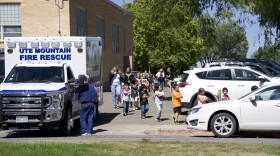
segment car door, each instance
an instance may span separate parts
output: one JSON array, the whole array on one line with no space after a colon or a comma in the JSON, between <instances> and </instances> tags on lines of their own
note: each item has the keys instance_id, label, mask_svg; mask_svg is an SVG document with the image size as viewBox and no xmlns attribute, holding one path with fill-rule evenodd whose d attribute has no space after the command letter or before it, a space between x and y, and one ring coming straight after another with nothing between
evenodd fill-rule
<instances>
[{"instance_id":1,"label":"car door","mask_svg":"<svg viewBox=\"0 0 280 156\"><path fill-rule=\"evenodd\" d=\"M246 130L280 130L280 117L279 119L280 111L280 86L273 86L260 91L255 94L255 101L245 100L241 105L241 117L243 125Z\"/></svg>"},{"instance_id":2,"label":"car door","mask_svg":"<svg viewBox=\"0 0 280 156\"><path fill-rule=\"evenodd\" d=\"M226 87L229 91L229 93L228 93L230 98L235 99L236 97L235 90L233 89L234 83L232 80L232 74L230 69L215 69L217 70L212 70L208 71L205 78L206 80L202 82L201 83L202 87L205 88L206 91L210 92L215 95L217 95L219 90L221 90Z\"/></svg>"},{"instance_id":3,"label":"car door","mask_svg":"<svg viewBox=\"0 0 280 156\"><path fill-rule=\"evenodd\" d=\"M72 92L68 94L72 97L70 97L72 102L72 112L74 116L80 115L79 114L79 112L81 105L78 101L78 91L74 90L76 91L72 91ZM72 71L70 67L69 66L66 68L67 72L67 80L68 82L71 81L75 80L75 78Z\"/></svg>"},{"instance_id":4,"label":"car door","mask_svg":"<svg viewBox=\"0 0 280 156\"><path fill-rule=\"evenodd\" d=\"M259 79L260 74L254 72L246 69L234 69L234 77L236 90L237 90L236 94L237 98L241 97L245 95L250 92L251 92L251 88L252 86L256 86L261 87L263 84Z\"/></svg>"}]
</instances>

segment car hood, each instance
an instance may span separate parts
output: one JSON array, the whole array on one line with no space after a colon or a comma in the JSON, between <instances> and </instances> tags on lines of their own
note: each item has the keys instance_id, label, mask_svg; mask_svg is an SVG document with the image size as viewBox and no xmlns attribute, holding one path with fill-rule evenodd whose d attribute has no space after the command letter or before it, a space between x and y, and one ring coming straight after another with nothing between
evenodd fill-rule
<instances>
[{"instance_id":1,"label":"car hood","mask_svg":"<svg viewBox=\"0 0 280 156\"><path fill-rule=\"evenodd\" d=\"M217 106L222 108L223 106L236 105L238 103L240 103L240 100L229 100L227 101L221 101L209 103L201 105L198 105L192 108L196 108L201 107L204 108L211 107L215 107Z\"/></svg>"},{"instance_id":2,"label":"car hood","mask_svg":"<svg viewBox=\"0 0 280 156\"><path fill-rule=\"evenodd\" d=\"M0 92L18 93L19 92L47 92L62 91L66 89L65 84L66 83L2 83L0 86Z\"/></svg>"}]
</instances>

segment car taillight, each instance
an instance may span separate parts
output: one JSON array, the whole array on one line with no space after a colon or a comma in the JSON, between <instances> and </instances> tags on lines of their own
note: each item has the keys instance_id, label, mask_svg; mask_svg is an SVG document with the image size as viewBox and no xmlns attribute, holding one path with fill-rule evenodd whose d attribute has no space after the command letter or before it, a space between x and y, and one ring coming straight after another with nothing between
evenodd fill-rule
<instances>
[{"instance_id":1,"label":"car taillight","mask_svg":"<svg viewBox=\"0 0 280 156\"><path fill-rule=\"evenodd\" d=\"M179 87L185 87L187 85L191 85L191 83L189 82L181 82L180 84L179 82Z\"/></svg>"}]
</instances>

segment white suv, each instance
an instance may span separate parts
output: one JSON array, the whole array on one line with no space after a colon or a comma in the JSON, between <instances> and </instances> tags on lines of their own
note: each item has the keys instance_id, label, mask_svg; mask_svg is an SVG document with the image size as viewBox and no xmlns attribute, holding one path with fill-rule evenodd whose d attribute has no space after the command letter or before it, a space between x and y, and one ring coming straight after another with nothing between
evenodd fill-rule
<instances>
[{"instance_id":1,"label":"white suv","mask_svg":"<svg viewBox=\"0 0 280 156\"><path fill-rule=\"evenodd\" d=\"M256 86L261 87L264 85L272 83L280 83L280 78L274 77L270 77L259 72L253 70L247 67L233 67L223 66L225 67L220 67L204 68L186 71L183 73L181 83L179 83L180 90L183 96L182 101L183 105L187 107L192 107L197 105L197 94L199 88L204 88L206 92L205 93L209 100L207 101L210 102L217 101L216 95L217 95L219 90L221 90L225 87L228 88L229 95L231 99L236 99L250 92L252 86Z\"/></svg>"}]
</instances>

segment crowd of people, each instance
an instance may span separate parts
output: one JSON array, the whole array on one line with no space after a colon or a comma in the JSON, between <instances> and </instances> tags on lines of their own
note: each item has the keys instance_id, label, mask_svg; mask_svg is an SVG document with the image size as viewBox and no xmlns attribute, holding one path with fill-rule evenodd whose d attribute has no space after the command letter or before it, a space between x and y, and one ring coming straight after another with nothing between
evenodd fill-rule
<instances>
[{"instance_id":1,"label":"crowd of people","mask_svg":"<svg viewBox=\"0 0 280 156\"><path fill-rule=\"evenodd\" d=\"M148 100L150 96L149 92L154 92L154 98L157 110L156 119L157 123L160 121L161 113L163 105L163 100L165 96L163 90L164 87L167 86L170 88L169 90L171 93L172 81L173 77L172 77L170 68L168 68L166 74L162 68L155 74L146 71L142 72L132 73L131 69L128 67L124 73L121 73L117 67L114 67L111 71L109 77L110 84L111 88L112 100L113 108L116 109L123 107L123 115L126 116L128 115L129 107L134 111L137 110L141 110L141 118L144 119L146 118L146 114L149 110L149 105ZM166 84L167 81L167 85Z\"/></svg>"},{"instance_id":2,"label":"crowd of people","mask_svg":"<svg viewBox=\"0 0 280 156\"><path fill-rule=\"evenodd\" d=\"M137 110L141 110L141 118L144 119L146 118L146 114L149 110L149 102L150 92L154 92L154 97L151 99L155 99L155 106L157 110L155 117L155 119L157 122L161 121L161 114L163 105L163 101L165 97L163 90L166 85L169 89L168 92L172 92L172 105L174 114L172 116L175 124L179 124L178 119L181 112L182 105L181 98L183 98L182 94L180 93L178 84L173 84L173 76L169 67L166 71L166 74L162 68L155 74L146 71L142 72L132 73L131 69L128 67L124 73L121 73L117 67L114 67L111 71L109 76L112 96L112 100L113 108L116 109L123 107L123 116L127 116L130 108L134 111ZM206 96L204 88L198 88L197 105L202 105L211 102L210 99ZM222 101L227 100L231 100L228 94L229 90L226 88L224 88L216 95L218 100ZM253 86L252 89L253 91L258 86Z\"/></svg>"}]
</instances>

